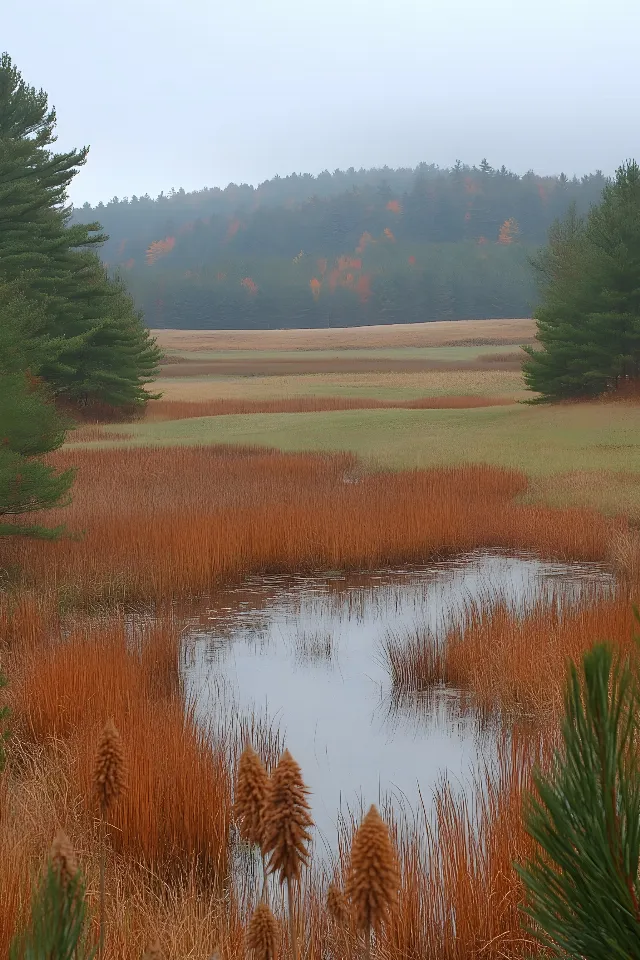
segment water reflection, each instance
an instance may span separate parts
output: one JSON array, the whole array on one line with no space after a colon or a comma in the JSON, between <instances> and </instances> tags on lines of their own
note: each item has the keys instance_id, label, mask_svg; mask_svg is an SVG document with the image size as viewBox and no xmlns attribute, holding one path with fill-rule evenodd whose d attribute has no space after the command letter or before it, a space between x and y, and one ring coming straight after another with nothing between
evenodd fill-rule
<instances>
[{"instance_id":1,"label":"water reflection","mask_svg":"<svg viewBox=\"0 0 640 960\"><path fill-rule=\"evenodd\" d=\"M340 811L392 797L406 808L416 809L445 775L462 789L480 758L490 761L495 741L490 721L474 716L455 693L440 687L399 698L390 696L390 682L382 651L385 636L426 627L438 636L457 619L470 600L505 601L522 610L542 595L578 597L584 590L611 589L612 580L599 566L551 564L528 558L475 554L461 560L405 570L351 576L338 574L320 577L257 578L218 595L205 613L192 621L187 637L187 686L203 718L221 721L231 713L267 715L279 726L312 791L313 815L322 834L332 838Z\"/></svg>"}]
</instances>

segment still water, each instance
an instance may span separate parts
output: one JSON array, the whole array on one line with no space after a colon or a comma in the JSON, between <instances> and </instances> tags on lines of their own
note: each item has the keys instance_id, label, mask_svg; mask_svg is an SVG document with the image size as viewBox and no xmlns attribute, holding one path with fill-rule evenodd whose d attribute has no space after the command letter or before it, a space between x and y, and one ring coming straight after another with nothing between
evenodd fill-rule
<instances>
[{"instance_id":1,"label":"still water","mask_svg":"<svg viewBox=\"0 0 640 960\"><path fill-rule=\"evenodd\" d=\"M339 814L388 799L410 811L428 802L434 787L445 777L463 790L480 758L491 757L494 740L475 716L457 709L456 691L441 690L418 702L414 696L409 704L393 703L383 641L389 632L400 636L420 626L440 634L453 624L469 601L503 599L523 610L542 594L575 596L586 590L612 589L612 577L598 565L547 564L533 558L473 554L455 561L396 571L315 577L257 578L245 581L242 586L216 595L205 614L191 624L186 637L186 684L201 717L221 721L234 710L247 716L254 712L278 728L310 787L314 819L321 836L331 843Z\"/></svg>"}]
</instances>

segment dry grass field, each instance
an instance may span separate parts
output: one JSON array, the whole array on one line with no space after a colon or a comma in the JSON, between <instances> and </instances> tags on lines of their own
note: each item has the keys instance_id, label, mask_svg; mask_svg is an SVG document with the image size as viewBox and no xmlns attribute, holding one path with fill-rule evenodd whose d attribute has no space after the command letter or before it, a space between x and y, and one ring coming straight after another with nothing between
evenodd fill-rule
<instances>
[{"instance_id":1,"label":"dry grass field","mask_svg":"<svg viewBox=\"0 0 640 960\"><path fill-rule=\"evenodd\" d=\"M260 351L382 349L396 347L441 347L455 345L492 345L499 346L534 342L535 325L532 319L515 319L511 320L450 321L416 324L402 324L347 328L300 330L216 331L157 330L158 343L167 351L212 351L249 350Z\"/></svg>"},{"instance_id":2,"label":"dry grass field","mask_svg":"<svg viewBox=\"0 0 640 960\"><path fill-rule=\"evenodd\" d=\"M459 367L453 370L428 370L417 372L343 373L272 376L165 377L157 383L164 400L197 401L222 400L271 400L301 396L366 398L389 400L404 400L430 396L463 395L472 396L507 396L517 399L527 396L520 372L495 369L473 370Z\"/></svg>"}]
</instances>

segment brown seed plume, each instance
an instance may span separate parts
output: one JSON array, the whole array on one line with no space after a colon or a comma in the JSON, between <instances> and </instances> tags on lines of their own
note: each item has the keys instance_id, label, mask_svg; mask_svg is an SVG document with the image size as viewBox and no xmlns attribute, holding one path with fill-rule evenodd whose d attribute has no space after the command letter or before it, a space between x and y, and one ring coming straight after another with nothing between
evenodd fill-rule
<instances>
[{"instance_id":1,"label":"brown seed plume","mask_svg":"<svg viewBox=\"0 0 640 960\"><path fill-rule=\"evenodd\" d=\"M396 902L400 880L398 862L387 827L381 818L376 807L372 806L354 836L351 852L351 858L346 886L346 893L353 907L355 923L359 930L378 930L386 918L389 910Z\"/></svg>"},{"instance_id":2,"label":"brown seed plume","mask_svg":"<svg viewBox=\"0 0 640 960\"><path fill-rule=\"evenodd\" d=\"M270 854L269 867L270 872L280 871L280 882L298 880L302 866L307 864L309 854L307 846L311 839L308 829L314 824L310 816L310 808L306 798L309 792L302 779L301 768L286 749L271 777L264 817L264 851Z\"/></svg>"},{"instance_id":3,"label":"brown seed plume","mask_svg":"<svg viewBox=\"0 0 640 960\"><path fill-rule=\"evenodd\" d=\"M142 960L163 960L162 953L159 941L157 939L151 943L144 952Z\"/></svg>"},{"instance_id":4,"label":"brown seed plume","mask_svg":"<svg viewBox=\"0 0 640 960\"><path fill-rule=\"evenodd\" d=\"M127 769L122 740L112 720L109 720L104 727L99 742L96 755L93 778L93 792L99 804L102 813L105 814L126 789L127 785Z\"/></svg>"},{"instance_id":5,"label":"brown seed plume","mask_svg":"<svg viewBox=\"0 0 640 960\"><path fill-rule=\"evenodd\" d=\"M330 916L337 926L341 927L345 927L348 921L348 909L345 897L342 891L335 884L330 883L327 893L327 910Z\"/></svg>"},{"instance_id":6,"label":"brown seed plume","mask_svg":"<svg viewBox=\"0 0 640 960\"><path fill-rule=\"evenodd\" d=\"M51 866L58 876L61 885L65 890L78 873L78 865L75 853L72 845L67 835L60 829L57 833L52 843L50 854L50 858Z\"/></svg>"},{"instance_id":7,"label":"brown seed plume","mask_svg":"<svg viewBox=\"0 0 640 960\"><path fill-rule=\"evenodd\" d=\"M256 844L262 847L263 843L263 817L269 783L268 774L259 756L248 744L239 759L234 808L234 814L241 836L250 843Z\"/></svg>"},{"instance_id":8,"label":"brown seed plume","mask_svg":"<svg viewBox=\"0 0 640 960\"><path fill-rule=\"evenodd\" d=\"M262 900L256 908L249 923L246 936L247 951L251 960L276 960L277 952L277 939L278 933L276 920L267 904Z\"/></svg>"}]
</instances>

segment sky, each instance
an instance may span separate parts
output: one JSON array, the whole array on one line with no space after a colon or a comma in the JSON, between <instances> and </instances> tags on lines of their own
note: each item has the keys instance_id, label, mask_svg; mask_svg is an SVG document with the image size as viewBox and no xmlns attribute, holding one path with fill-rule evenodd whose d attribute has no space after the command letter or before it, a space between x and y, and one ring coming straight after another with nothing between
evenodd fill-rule
<instances>
[{"instance_id":1,"label":"sky","mask_svg":"<svg viewBox=\"0 0 640 960\"><path fill-rule=\"evenodd\" d=\"M1 42L29 84L46 90L58 113L58 147L91 146L89 160L69 190L74 204L179 189L190 190L242 182L257 183L276 175L369 166L413 166L422 161L447 166L455 162L503 164L517 172L584 174L599 169L609 174L628 157L640 158L640 59L636 53L640 29L640 0L189 0L33 0L27 5L3 1Z\"/></svg>"}]
</instances>

